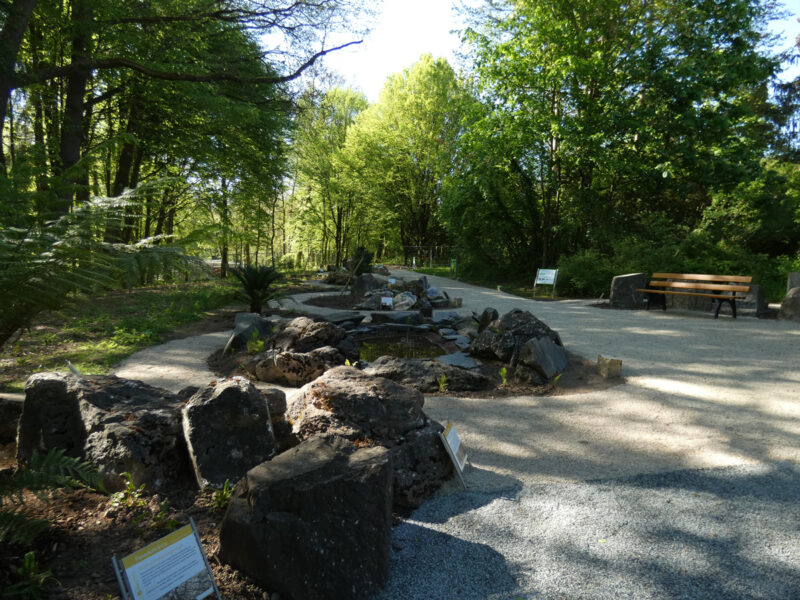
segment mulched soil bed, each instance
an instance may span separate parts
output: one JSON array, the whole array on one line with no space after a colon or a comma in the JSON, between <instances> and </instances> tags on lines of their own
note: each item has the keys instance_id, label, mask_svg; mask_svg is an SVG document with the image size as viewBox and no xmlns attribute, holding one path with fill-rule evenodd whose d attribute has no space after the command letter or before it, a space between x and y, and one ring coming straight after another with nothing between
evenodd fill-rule
<instances>
[{"instance_id":1,"label":"mulched soil bed","mask_svg":"<svg viewBox=\"0 0 800 600\"><path fill-rule=\"evenodd\" d=\"M61 491L52 499L43 501L28 493L25 497L25 509L33 517L47 519L51 524L50 529L39 537L32 548L27 548L6 544L0 545L0 581L12 583L17 581L16 569L21 566L24 553L33 548L41 572L51 571L55 580L45 585L45 597L62 599L101 600L120 596L111 561L112 556L123 557L162 537L191 518L195 521L215 578L223 598L270 600L271 595L250 578L219 561L219 526L224 512L214 506L211 492L176 491L142 497L142 505L112 507L109 497L87 490Z\"/></svg>"}]
</instances>

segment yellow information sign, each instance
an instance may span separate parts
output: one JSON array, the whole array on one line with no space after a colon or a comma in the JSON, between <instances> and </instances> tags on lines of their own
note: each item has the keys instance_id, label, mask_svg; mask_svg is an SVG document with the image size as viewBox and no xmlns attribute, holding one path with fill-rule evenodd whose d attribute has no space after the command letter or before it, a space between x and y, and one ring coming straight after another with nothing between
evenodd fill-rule
<instances>
[{"instance_id":1,"label":"yellow information sign","mask_svg":"<svg viewBox=\"0 0 800 600\"><path fill-rule=\"evenodd\" d=\"M219 598L219 594L197 534L193 522L119 560L115 556L112 560L124 598L136 600L199 600L212 597Z\"/></svg>"}]
</instances>

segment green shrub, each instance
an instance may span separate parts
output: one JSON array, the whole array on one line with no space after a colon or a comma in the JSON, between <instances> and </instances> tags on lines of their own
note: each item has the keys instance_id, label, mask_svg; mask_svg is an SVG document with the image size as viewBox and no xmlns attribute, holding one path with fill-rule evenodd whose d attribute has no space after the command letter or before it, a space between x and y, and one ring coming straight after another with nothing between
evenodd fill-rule
<instances>
[{"instance_id":1,"label":"green shrub","mask_svg":"<svg viewBox=\"0 0 800 600\"><path fill-rule=\"evenodd\" d=\"M257 267L249 265L244 267L230 269L240 283L241 288L237 296L249 303L249 311L260 314L264 303L274 296L274 290L270 288L274 282L281 278L281 274L272 267L263 266Z\"/></svg>"}]
</instances>

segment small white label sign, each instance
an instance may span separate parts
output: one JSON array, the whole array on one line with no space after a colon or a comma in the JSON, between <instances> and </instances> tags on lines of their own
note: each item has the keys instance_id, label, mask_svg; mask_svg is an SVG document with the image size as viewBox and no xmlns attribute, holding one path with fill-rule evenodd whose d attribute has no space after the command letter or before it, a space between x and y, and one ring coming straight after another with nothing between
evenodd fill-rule
<instances>
[{"instance_id":1,"label":"small white label sign","mask_svg":"<svg viewBox=\"0 0 800 600\"><path fill-rule=\"evenodd\" d=\"M452 421L448 421L447 427L445 428L444 432L439 434L444 446L454 465L457 473L463 485L466 489L466 484L463 477L463 473L468 459L466 449L456 431Z\"/></svg>"},{"instance_id":2,"label":"small white label sign","mask_svg":"<svg viewBox=\"0 0 800 600\"><path fill-rule=\"evenodd\" d=\"M535 282L537 284L554 285L556 278L558 270L556 269L538 269Z\"/></svg>"}]
</instances>

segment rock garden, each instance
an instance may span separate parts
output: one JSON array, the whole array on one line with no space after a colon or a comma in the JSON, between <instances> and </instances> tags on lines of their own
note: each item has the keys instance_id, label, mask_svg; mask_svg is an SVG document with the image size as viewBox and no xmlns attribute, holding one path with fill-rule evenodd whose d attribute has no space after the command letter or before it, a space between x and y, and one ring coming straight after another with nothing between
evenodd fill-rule
<instances>
[{"instance_id":1,"label":"rock garden","mask_svg":"<svg viewBox=\"0 0 800 600\"><path fill-rule=\"evenodd\" d=\"M400 299L390 310L339 311L324 318L281 314L237 313L229 343L208 360L220 372L220 379L202 387L188 387L175 394L139 382L104 376L41 373L30 377L17 434L17 458L21 465L57 448L95 468L104 488L124 499L102 513L103 527L126 524L131 515L150 525L152 531L135 531L129 549L193 516L208 537L219 577L236 580L243 598L249 589L268 589L288 599L364 597L380 589L387 576L391 519L423 504L454 472L438 436L444 427L424 414L424 393L460 393L518 385L546 389L567 367L567 357L558 334L528 312L516 310L501 316L492 308L466 318L444 307L451 299L429 287L423 278L407 283L374 286L375 278L361 276L353 286L360 310L381 298ZM144 501L144 490L157 494Z\"/></svg>"}]
</instances>

